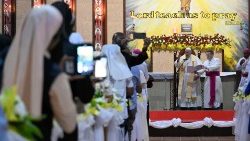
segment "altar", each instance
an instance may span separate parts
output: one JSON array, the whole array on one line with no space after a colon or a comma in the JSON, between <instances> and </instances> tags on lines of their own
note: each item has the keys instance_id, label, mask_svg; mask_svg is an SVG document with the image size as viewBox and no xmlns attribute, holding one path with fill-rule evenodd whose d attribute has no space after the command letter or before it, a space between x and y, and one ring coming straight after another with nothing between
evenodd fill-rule
<instances>
[{"instance_id":1,"label":"altar","mask_svg":"<svg viewBox=\"0 0 250 141\"><path fill-rule=\"evenodd\" d=\"M154 72L153 73L149 73L155 78L154 87L150 89L149 90L149 96L150 110L168 110L173 109L174 105L174 101L173 97L174 91L173 92L174 84L174 73ZM234 106L234 103L232 99L233 95L235 92L235 87L236 73L234 72L221 72L220 77L221 75L223 90L223 109L232 110ZM202 90L203 88L204 76L202 76L201 78L202 86ZM203 92L202 95L203 97Z\"/></svg>"},{"instance_id":2,"label":"altar","mask_svg":"<svg viewBox=\"0 0 250 141\"><path fill-rule=\"evenodd\" d=\"M174 110L174 93L174 73L158 72L149 73L154 77L155 80L153 88L148 89L149 95L150 120L149 125L150 136L191 136L232 136L234 125L235 127L234 108L234 103L232 99L235 92L236 72L221 72L220 75L222 80L223 98L223 104L222 109L218 110ZM201 76L202 94L201 93L203 99L204 76Z\"/></svg>"}]
</instances>

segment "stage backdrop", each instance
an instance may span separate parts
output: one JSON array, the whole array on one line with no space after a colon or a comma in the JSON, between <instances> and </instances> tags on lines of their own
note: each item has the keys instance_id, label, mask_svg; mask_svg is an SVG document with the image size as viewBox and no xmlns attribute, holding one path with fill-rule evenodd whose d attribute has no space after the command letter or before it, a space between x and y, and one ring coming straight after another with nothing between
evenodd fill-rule
<instances>
[{"instance_id":1,"label":"stage backdrop","mask_svg":"<svg viewBox=\"0 0 250 141\"><path fill-rule=\"evenodd\" d=\"M135 32L146 32L148 37L155 35L157 36L166 35L173 35L173 33L181 33L181 24L192 24L192 33L195 35L213 35L217 33L223 35L231 40L232 47L225 49L224 54L224 71L234 71L235 65L238 59L243 55L242 50L248 46L248 27L249 23L248 14L248 0L126 0L126 29L130 29L131 25L135 24ZM169 65L163 63L164 59L171 61L173 57L172 53L165 53L165 55L162 54L158 55L157 54L153 55L154 62L160 62L158 66L154 66L159 68L164 67L169 67ZM180 15L181 7L185 7L182 9L187 11L190 9L189 13L190 13L189 17L181 17ZM131 43L131 47L142 47L142 41L135 41ZM164 57L159 60L155 60L160 58L154 56L160 56Z\"/></svg>"}]
</instances>

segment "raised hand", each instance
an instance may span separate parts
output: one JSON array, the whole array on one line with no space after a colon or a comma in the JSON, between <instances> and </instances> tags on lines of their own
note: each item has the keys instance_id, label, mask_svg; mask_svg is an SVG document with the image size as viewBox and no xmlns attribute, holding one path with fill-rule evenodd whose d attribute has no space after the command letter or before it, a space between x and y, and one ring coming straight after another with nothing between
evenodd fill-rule
<instances>
[{"instance_id":1,"label":"raised hand","mask_svg":"<svg viewBox=\"0 0 250 141\"><path fill-rule=\"evenodd\" d=\"M144 46L142 50L144 51L148 51L147 50L151 42L149 38L145 38L144 41Z\"/></svg>"}]
</instances>

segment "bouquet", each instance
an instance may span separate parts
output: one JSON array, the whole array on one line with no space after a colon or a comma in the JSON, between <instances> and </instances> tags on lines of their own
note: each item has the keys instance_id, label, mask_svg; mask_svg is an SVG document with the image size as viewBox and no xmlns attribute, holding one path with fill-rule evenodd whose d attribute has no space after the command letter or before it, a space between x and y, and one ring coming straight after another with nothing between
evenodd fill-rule
<instances>
[{"instance_id":1,"label":"bouquet","mask_svg":"<svg viewBox=\"0 0 250 141\"><path fill-rule=\"evenodd\" d=\"M245 97L244 93L240 90L234 94L233 97L233 101L236 102L240 101L245 99Z\"/></svg>"},{"instance_id":2,"label":"bouquet","mask_svg":"<svg viewBox=\"0 0 250 141\"><path fill-rule=\"evenodd\" d=\"M31 122L35 121L39 121L41 119L35 119L28 115L24 104L21 99L17 94L17 92L16 87L12 87L3 91L3 92L0 96L0 105L3 109L4 113L9 125L9 129L15 132L28 140L35 141L35 138L42 138L42 134L40 130Z\"/></svg>"},{"instance_id":3,"label":"bouquet","mask_svg":"<svg viewBox=\"0 0 250 141\"><path fill-rule=\"evenodd\" d=\"M85 111L84 115L86 116L91 115L98 116L100 113L100 109L110 109L108 108L114 109L119 112L123 110L122 106L120 104L121 100L122 99L117 96L117 91L114 89L113 88L110 92L109 88L103 88L97 87L96 92L93 98L90 103L85 106Z\"/></svg>"}]
</instances>

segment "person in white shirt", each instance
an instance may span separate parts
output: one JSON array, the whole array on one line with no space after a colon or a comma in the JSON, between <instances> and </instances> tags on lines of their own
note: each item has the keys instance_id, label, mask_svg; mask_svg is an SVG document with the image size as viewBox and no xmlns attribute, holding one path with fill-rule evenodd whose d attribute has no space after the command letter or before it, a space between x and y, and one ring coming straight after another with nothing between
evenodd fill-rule
<instances>
[{"instance_id":1,"label":"person in white shirt","mask_svg":"<svg viewBox=\"0 0 250 141\"><path fill-rule=\"evenodd\" d=\"M248 76L248 71L250 71L250 61L249 63L250 50L249 48L245 48L247 49L244 49L244 57L240 58L240 59L237 64L236 66L236 70L241 72L241 79L239 84L238 89L244 91L245 88L248 81L247 82L248 78L247 80Z\"/></svg>"},{"instance_id":2,"label":"person in white shirt","mask_svg":"<svg viewBox=\"0 0 250 141\"><path fill-rule=\"evenodd\" d=\"M131 139L132 141L136 140L141 141L149 141L149 137L147 119L147 103L148 99L147 86L147 82L149 78L148 69L147 70L147 65L144 61L142 64L135 66L131 68L131 71L135 78L138 79L139 85L140 85L140 89L139 93L137 90L137 102L136 104L137 110L135 118L135 121L133 125L132 135ZM132 53L133 56L136 56L142 52L138 49L134 49Z\"/></svg>"},{"instance_id":3,"label":"person in white shirt","mask_svg":"<svg viewBox=\"0 0 250 141\"><path fill-rule=\"evenodd\" d=\"M106 80L111 85L110 87L115 89L117 92L117 96L122 99L121 106L123 107L123 111L118 113L114 117L117 122L118 123L112 123L112 125L109 125L108 129L108 133L107 140L110 141L116 141L120 140L123 141L124 139L124 129L120 128L119 125L123 124L124 120L128 118L128 116L126 98L127 93L133 93L133 87L132 74L127 64L125 59L120 50L119 46L115 44L114 44L103 45L102 52L105 56L106 55L108 62L108 69L107 67L108 72L108 76ZM122 121L118 121L118 119L122 119Z\"/></svg>"},{"instance_id":4,"label":"person in white shirt","mask_svg":"<svg viewBox=\"0 0 250 141\"><path fill-rule=\"evenodd\" d=\"M214 51L210 50L206 52L207 59L203 64L204 69L200 70L199 72L205 73L206 75L204 86L204 108L219 108L222 102L222 98L223 94L222 89L222 84L221 80L220 75L221 62L220 59L214 57Z\"/></svg>"},{"instance_id":5,"label":"person in white shirt","mask_svg":"<svg viewBox=\"0 0 250 141\"><path fill-rule=\"evenodd\" d=\"M142 72L146 82L142 85L142 95L144 99L144 106L146 110L147 108L148 96L147 83L148 79L149 81L149 77L148 66L146 62L141 63L143 64L137 65L138 69ZM132 53L133 56L138 56L141 52L142 51L138 49L134 49Z\"/></svg>"}]
</instances>

